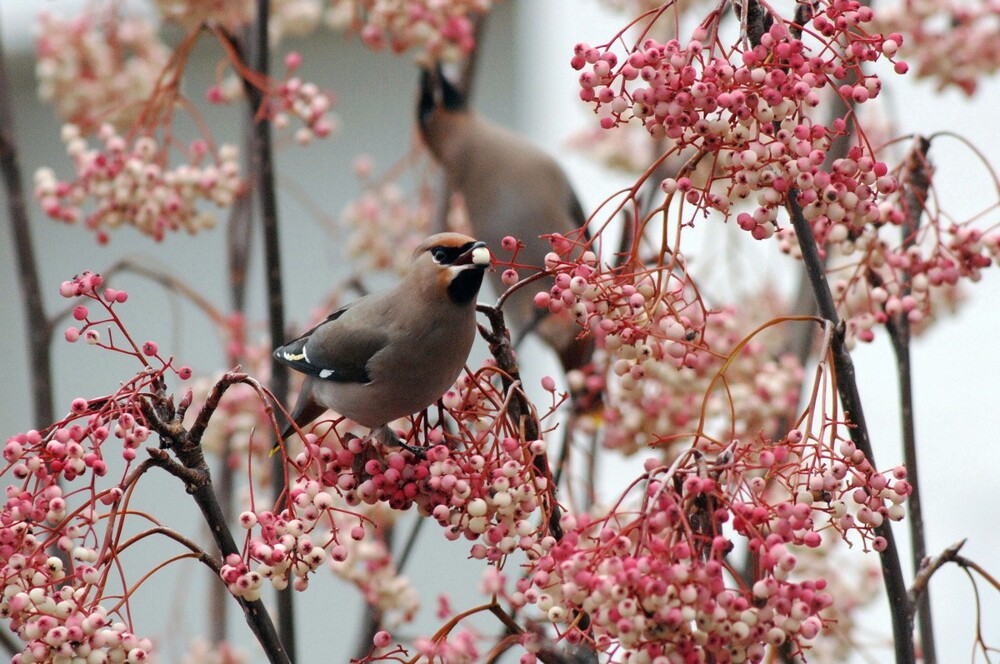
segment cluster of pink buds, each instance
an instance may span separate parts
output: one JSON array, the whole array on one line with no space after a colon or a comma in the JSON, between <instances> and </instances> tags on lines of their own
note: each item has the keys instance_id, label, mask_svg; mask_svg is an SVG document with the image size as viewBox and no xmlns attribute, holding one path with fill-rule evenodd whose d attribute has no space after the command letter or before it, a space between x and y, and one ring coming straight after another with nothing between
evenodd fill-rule
<instances>
[{"instance_id":1,"label":"cluster of pink buds","mask_svg":"<svg viewBox=\"0 0 1000 664\"><path fill-rule=\"evenodd\" d=\"M152 24L141 17L118 17L112 12L83 12L73 19L64 19L45 12L39 15L36 70L39 82L39 95L42 100L53 102L61 118L89 132L107 121L120 129L127 127L138 117L168 61L169 49L159 39Z\"/></svg>"},{"instance_id":2,"label":"cluster of pink buds","mask_svg":"<svg viewBox=\"0 0 1000 664\"><path fill-rule=\"evenodd\" d=\"M546 522L537 523L538 512L548 515L554 504L543 440L523 441L502 413L505 400L488 378L497 368L489 362L477 374L462 376L443 398L444 414L460 428L460 436L448 433L440 426L431 426L425 418L418 418L407 442L423 449L419 456L405 447L383 445L370 437L361 438L329 428L321 438L307 431L303 450L290 454L289 460L310 499L328 501L331 494L341 495L347 506L384 506L401 511L416 506L421 515L437 519L449 541L464 539L474 542L471 553L474 558L496 561L520 549L535 556L553 543ZM299 514L295 497L287 508L301 524L295 531L312 532L318 506ZM354 540L366 539L366 530L362 522L352 526L338 527L327 544L337 544L348 531ZM329 552L336 561L344 561L350 549L340 544ZM283 512L274 516L284 523L293 517ZM273 548L274 541L263 541Z\"/></svg>"},{"instance_id":3,"label":"cluster of pink buds","mask_svg":"<svg viewBox=\"0 0 1000 664\"><path fill-rule=\"evenodd\" d=\"M492 5L492 0L451 0L447 2L431 0L334 0L329 16L335 27L358 29L365 45L377 50L387 46L397 53L413 50L418 61L427 65L439 60L457 61L471 52L475 44L474 26L471 17L487 13Z\"/></svg>"},{"instance_id":4,"label":"cluster of pink buds","mask_svg":"<svg viewBox=\"0 0 1000 664\"><path fill-rule=\"evenodd\" d=\"M554 313L569 311L584 330L588 329L605 353L602 361L608 369L605 445L630 454L658 441L661 436L696 425L701 418L714 421L735 412L740 421L726 423L740 432L764 430L797 403L803 369L793 357L778 357L780 339L766 333L744 338L778 308L775 295L764 292L752 314L730 307L707 311L691 282L678 271L654 268L633 273L600 268L592 251L582 251L574 260L578 247L568 239L553 235L553 252L546 257L546 267L556 274L550 290L536 293L535 304ZM587 388L588 377L578 371L569 376L575 392ZM711 391L723 369L728 390Z\"/></svg>"},{"instance_id":5,"label":"cluster of pink buds","mask_svg":"<svg viewBox=\"0 0 1000 664\"><path fill-rule=\"evenodd\" d=\"M125 623L113 620L101 605L90 605L86 598L86 588L76 589L70 585L48 592L43 588L46 583L57 583L59 578L41 580L35 570L16 554L3 568L0 575L4 582L4 594L0 604L0 614L11 619L12 630L28 644L12 658L11 664L39 664L62 661L125 662L145 662L153 650L152 640L133 634ZM20 565L23 573L34 576L31 591L19 590L18 577L10 572ZM48 568L61 568L62 561L54 556L49 563Z\"/></svg>"},{"instance_id":6,"label":"cluster of pink buds","mask_svg":"<svg viewBox=\"0 0 1000 664\"><path fill-rule=\"evenodd\" d=\"M921 332L934 320L939 309L953 309L961 297L960 287L964 281L979 281L983 269L993 265L1000 256L1000 231L979 227L977 218L960 222L941 212L934 203L932 169L925 156L914 150L888 175L902 184L880 203L879 223L862 227L821 223L815 225L814 231L821 250L827 256L829 273L838 277L830 281L842 316L847 324L847 339L850 344L873 341L878 327L904 316L914 332ZM799 246L794 230L789 227L779 231L780 248L787 253L799 256Z\"/></svg>"},{"instance_id":7,"label":"cluster of pink buds","mask_svg":"<svg viewBox=\"0 0 1000 664\"><path fill-rule=\"evenodd\" d=\"M604 338L611 370L604 414L607 427L604 445L627 454L636 452L681 431L692 431L704 424L723 422L721 430L740 436L771 430L798 402L803 374L801 364L791 355L779 356L782 337L772 331L760 333L748 339L755 322L760 323L768 311L767 298L760 298L751 312L731 306L713 310L707 315L696 342L687 340L684 326L668 315L662 327L655 324L648 335L631 337L628 343L620 335ZM725 390L718 383L721 371L725 382Z\"/></svg>"},{"instance_id":8,"label":"cluster of pink buds","mask_svg":"<svg viewBox=\"0 0 1000 664\"><path fill-rule=\"evenodd\" d=\"M448 540L466 539L477 542L472 548L473 557L495 561L517 550L534 551L549 544L543 536L544 530L530 519L541 509L549 489L548 478L540 474L532 462L535 456L544 452L544 444L537 440L527 446L510 437L498 441L482 435L476 448L457 452L445 447L440 429L430 429L428 439L438 441L419 459L407 450L382 449L366 439L354 438L339 450L313 444L309 445L301 460L311 453L322 460L322 482L341 491L349 505L385 503L394 509L405 510L416 504L421 514L438 520Z\"/></svg>"},{"instance_id":9,"label":"cluster of pink buds","mask_svg":"<svg viewBox=\"0 0 1000 664\"><path fill-rule=\"evenodd\" d=\"M612 112L601 122L606 129L636 118L656 137L665 136L679 141L716 148L740 143L739 137L730 134L737 127L761 126L806 117L806 110L819 104L818 90L831 85L830 80L845 80L849 71L857 71L861 78L853 86L845 85L835 91L859 104L877 95L881 86L877 77L863 73L859 65L895 53L903 39L897 34L887 37L865 33L862 26L873 19L873 11L855 0L833 0L812 18L812 26L829 42L839 42L846 48L843 57L830 48L822 55L809 55L811 49L782 22L775 22L753 48L724 53L710 40L707 28L699 27L687 45L675 40L662 44L650 39L632 49L620 66L618 56L607 47L593 47L586 43L577 44L571 64L580 71L581 98L599 108L607 104Z\"/></svg>"},{"instance_id":10,"label":"cluster of pink buds","mask_svg":"<svg viewBox=\"0 0 1000 664\"><path fill-rule=\"evenodd\" d=\"M411 621L419 607L419 597L406 578L398 574L391 554L382 539L365 526L366 521L374 523L373 517L366 517L350 504L358 504L344 497L336 487L324 487L322 483L303 474L295 478L288 493L289 498L282 510L246 510L239 517L240 524L249 534L243 555L231 555L222 571L222 577L233 594L248 599L258 598L265 583L279 589L290 586L300 591L307 589L310 578L326 561L338 576L356 585L369 603L383 611L387 625ZM309 434L313 445L316 437Z\"/></svg>"},{"instance_id":11,"label":"cluster of pink buds","mask_svg":"<svg viewBox=\"0 0 1000 664\"><path fill-rule=\"evenodd\" d=\"M326 547L336 544L337 533L328 531L329 514L336 510L333 496L322 489L319 483L301 478L289 490L289 506L280 512L264 511L244 511L239 518L241 526L254 533L248 540L244 559L237 555L230 556L222 572L223 579L235 595L256 600L262 586L266 580L277 589L283 589L290 584L297 590L306 590L310 576L323 564L327 557ZM252 569L247 561L257 562Z\"/></svg>"},{"instance_id":12,"label":"cluster of pink buds","mask_svg":"<svg viewBox=\"0 0 1000 664\"><path fill-rule=\"evenodd\" d=\"M168 233L184 230L192 234L215 224L215 216L199 207L202 202L214 203L217 207L230 207L242 186L236 147L223 145L207 164L203 164L210 151L208 144L200 140L193 142L188 151L189 163L172 169L168 167L168 149L151 136L142 136L133 140L118 135L110 125L103 125L99 133L104 149L91 149L74 125L65 125L61 136L76 169L75 180L61 182L50 168L41 168L34 175L34 193L46 214L55 219L74 224L83 216L86 227L96 233L99 242L107 242L109 231L124 225L132 226L159 241ZM88 201L92 209L85 213Z\"/></svg>"}]
</instances>

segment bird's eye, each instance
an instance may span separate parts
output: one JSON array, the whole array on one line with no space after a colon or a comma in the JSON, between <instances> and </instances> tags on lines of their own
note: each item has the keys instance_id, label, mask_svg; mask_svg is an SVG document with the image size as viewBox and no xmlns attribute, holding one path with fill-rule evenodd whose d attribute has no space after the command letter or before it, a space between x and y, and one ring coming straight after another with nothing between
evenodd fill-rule
<instances>
[{"instance_id":1,"label":"bird's eye","mask_svg":"<svg viewBox=\"0 0 1000 664\"><path fill-rule=\"evenodd\" d=\"M445 249L441 248L437 248L432 251L432 255L435 261L439 264L445 264L449 257L448 253Z\"/></svg>"}]
</instances>

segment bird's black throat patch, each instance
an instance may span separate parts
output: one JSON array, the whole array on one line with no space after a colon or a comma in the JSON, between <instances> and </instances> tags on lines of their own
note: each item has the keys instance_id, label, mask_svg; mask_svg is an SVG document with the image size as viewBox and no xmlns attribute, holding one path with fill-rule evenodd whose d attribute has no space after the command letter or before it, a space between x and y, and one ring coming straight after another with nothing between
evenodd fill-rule
<instances>
[{"instance_id":1,"label":"bird's black throat patch","mask_svg":"<svg viewBox=\"0 0 1000 664\"><path fill-rule=\"evenodd\" d=\"M447 288L447 292L450 300L454 303L459 305L463 305L467 304L476 298L484 276L484 270L478 267L463 269L449 284Z\"/></svg>"}]
</instances>

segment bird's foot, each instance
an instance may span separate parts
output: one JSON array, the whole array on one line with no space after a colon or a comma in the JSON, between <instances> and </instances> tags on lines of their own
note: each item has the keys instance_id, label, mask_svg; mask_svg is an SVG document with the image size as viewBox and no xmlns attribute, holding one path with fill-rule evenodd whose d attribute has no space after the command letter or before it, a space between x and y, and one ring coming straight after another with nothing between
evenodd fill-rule
<instances>
[{"instance_id":1,"label":"bird's foot","mask_svg":"<svg viewBox=\"0 0 1000 664\"><path fill-rule=\"evenodd\" d=\"M400 447L408 451L418 459L424 459L426 456L426 448L413 446L406 443L398 436L392 428L387 425L372 430L371 435L376 440L384 447Z\"/></svg>"}]
</instances>

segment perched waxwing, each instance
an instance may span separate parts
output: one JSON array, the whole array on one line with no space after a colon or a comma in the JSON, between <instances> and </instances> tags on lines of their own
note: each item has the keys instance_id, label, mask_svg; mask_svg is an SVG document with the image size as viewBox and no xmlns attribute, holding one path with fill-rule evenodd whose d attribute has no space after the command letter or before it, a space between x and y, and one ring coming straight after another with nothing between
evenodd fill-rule
<instances>
[{"instance_id":1,"label":"perched waxwing","mask_svg":"<svg viewBox=\"0 0 1000 664\"><path fill-rule=\"evenodd\" d=\"M487 121L469 109L465 96L450 83L439 69L435 72L423 68L418 106L418 124L425 143L445 172L448 185L463 196L473 233L497 251L504 236L513 236L525 243L516 262L544 270L546 254L552 251L551 243L539 236L555 233L566 235L576 232L586 223L586 217L566 176L555 160L522 137ZM536 331L557 352L565 370L581 367L589 361L593 345L589 338L578 339L580 328L569 314L554 317L538 310L533 301L536 291L551 287L552 279L536 282L533 288L522 288L507 301L504 308L506 322L518 338L529 331ZM492 277L494 287L499 294L506 290L497 271Z\"/></svg>"},{"instance_id":2,"label":"perched waxwing","mask_svg":"<svg viewBox=\"0 0 1000 664\"><path fill-rule=\"evenodd\" d=\"M368 295L336 311L310 331L273 351L277 360L307 375L290 418L301 428L328 409L371 429L383 443L396 440L387 423L422 410L434 403L453 385L466 363L476 333L475 306L483 275L491 260L485 243L458 233L439 233L428 238L414 251L411 267L403 280L392 289ZM283 437L294 431L290 424Z\"/></svg>"}]
</instances>

